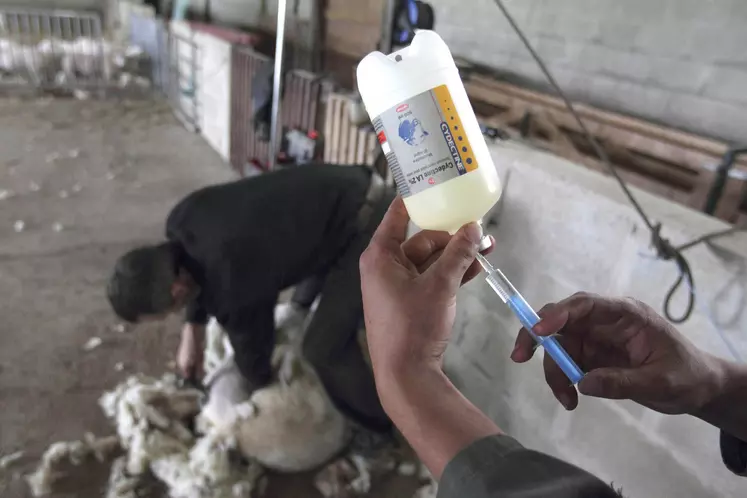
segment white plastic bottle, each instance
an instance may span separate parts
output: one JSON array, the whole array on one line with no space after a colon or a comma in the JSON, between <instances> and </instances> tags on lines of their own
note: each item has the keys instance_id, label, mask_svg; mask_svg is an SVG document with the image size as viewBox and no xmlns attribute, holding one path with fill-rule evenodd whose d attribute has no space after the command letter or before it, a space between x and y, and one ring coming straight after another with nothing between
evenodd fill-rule
<instances>
[{"instance_id":1,"label":"white plastic bottle","mask_svg":"<svg viewBox=\"0 0 747 498\"><path fill-rule=\"evenodd\" d=\"M445 42L433 31L422 30L417 32L410 46L387 56L379 52L369 53L357 67L357 80L360 93L411 219L421 228L454 232L467 223L480 220L498 200L501 194L500 181L452 56Z\"/></svg>"}]
</instances>

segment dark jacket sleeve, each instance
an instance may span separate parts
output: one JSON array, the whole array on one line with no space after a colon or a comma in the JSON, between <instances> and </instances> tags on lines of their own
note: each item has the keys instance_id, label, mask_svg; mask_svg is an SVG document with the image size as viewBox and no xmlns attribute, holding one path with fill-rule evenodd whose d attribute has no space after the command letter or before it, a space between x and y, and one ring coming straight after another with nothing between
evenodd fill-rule
<instances>
[{"instance_id":1,"label":"dark jacket sleeve","mask_svg":"<svg viewBox=\"0 0 747 498\"><path fill-rule=\"evenodd\" d=\"M606 484L591 474L574 466L545 454L525 448L514 439L504 435L497 435L478 440L460 452L446 467L439 484L438 498L532 498L536 497L571 498L619 498L619 494Z\"/></svg>"},{"instance_id":2,"label":"dark jacket sleeve","mask_svg":"<svg viewBox=\"0 0 747 498\"><path fill-rule=\"evenodd\" d=\"M251 388L254 389L268 385L272 377L271 359L275 344L274 309L276 302L275 299L242 308L231 316L227 323L222 324L227 332L234 351L234 356L237 366L247 381L251 384Z\"/></svg>"},{"instance_id":3,"label":"dark jacket sleeve","mask_svg":"<svg viewBox=\"0 0 747 498\"><path fill-rule=\"evenodd\" d=\"M199 296L188 303L185 314L185 322L198 325L206 325L208 320L208 313Z\"/></svg>"},{"instance_id":4,"label":"dark jacket sleeve","mask_svg":"<svg viewBox=\"0 0 747 498\"><path fill-rule=\"evenodd\" d=\"M720 448L723 461L727 468L734 473L741 476L747 476L747 442L741 440L721 430L720 441Z\"/></svg>"}]
</instances>

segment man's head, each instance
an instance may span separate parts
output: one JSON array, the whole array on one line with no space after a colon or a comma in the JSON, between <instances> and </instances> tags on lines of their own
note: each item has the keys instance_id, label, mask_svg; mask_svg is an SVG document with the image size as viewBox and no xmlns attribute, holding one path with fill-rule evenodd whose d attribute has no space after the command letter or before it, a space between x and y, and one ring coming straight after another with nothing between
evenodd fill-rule
<instances>
[{"instance_id":1,"label":"man's head","mask_svg":"<svg viewBox=\"0 0 747 498\"><path fill-rule=\"evenodd\" d=\"M178 268L173 248L169 243L143 247L131 251L122 256L117 262L107 288L107 296L116 314L125 321L132 322L163 317L182 308L195 293L196 287L192 280L186 272Z\"/></svg>"}]
</instances>

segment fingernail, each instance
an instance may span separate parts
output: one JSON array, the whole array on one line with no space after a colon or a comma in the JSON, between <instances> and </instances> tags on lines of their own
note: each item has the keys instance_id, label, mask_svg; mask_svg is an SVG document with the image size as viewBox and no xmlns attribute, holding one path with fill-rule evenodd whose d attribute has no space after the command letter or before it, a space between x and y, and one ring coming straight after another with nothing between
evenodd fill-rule
<instances>
[{"instance_id":1,"label":"fingernail","mask_svg":"<svg viewBox=\"0 0 747 498\"><path fill-rule=\"evenodd\" d=\"M482 238L483 231L481 226L477 222L472 222L465 226L465 233L467 237L470 241L476 245L480 243Z\"/></svg>"},{"instance_id":2,"label":"fingernail","mask_svg":"<svg viewBox=\"0 0 747 498\"><path fill-rule=\"evenodd\" d=\"M545 322L541 320L541 321L534 325L532 329L535 334L544 335L545 333L546 326Z\"/></svg>"},{"instance_id":3,"label":"fingernail","mask_svg":"<svg viewBox=\"0 0 747 498\"><path fill-rule=\"evenodd\" d=\"M520 349L520 347L517 343L512 351L510 355L510 358L514 360L515 360L515 356L516 356Z\"/></svg>"},{"instance_id":4,"label":"fingernail","mask_svg":"<svg viewBox=\"0 0 747 498\"><path fill-rule=\"evenodd\" d=\"M572 403L571 399L567 393L561 393L557 396L559 400L566 410L570 410L571 403Z\"/></svg>"}]
</instances>

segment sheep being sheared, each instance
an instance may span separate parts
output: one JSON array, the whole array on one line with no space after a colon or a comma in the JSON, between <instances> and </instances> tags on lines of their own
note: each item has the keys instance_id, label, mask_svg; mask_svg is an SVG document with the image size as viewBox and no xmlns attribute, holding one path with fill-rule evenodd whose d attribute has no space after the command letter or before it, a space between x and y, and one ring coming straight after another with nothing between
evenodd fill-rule
<instances>
[{"instance_id":1,"label":"sheep being sheared","mask_svg":"<svg viewBox=\"0 0 747 498\"><path fill-rule=\"evenodd\" d=\"M278 380L270 386L257 390L248 397L241 375L231 356L212 376L209 399L200 416L200 425L213 427L215 431L233 433L242 454L247 458L254 459L267 468L289 472L308 470L319 466L339 453L349 443L351 432L347 420L334 406L312 368L288 346L277 346L273 360L274 367Z\"/></svg>"}]
</instances>

